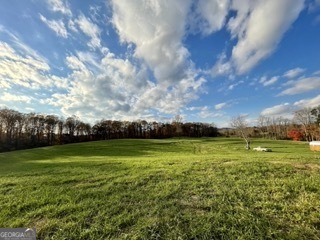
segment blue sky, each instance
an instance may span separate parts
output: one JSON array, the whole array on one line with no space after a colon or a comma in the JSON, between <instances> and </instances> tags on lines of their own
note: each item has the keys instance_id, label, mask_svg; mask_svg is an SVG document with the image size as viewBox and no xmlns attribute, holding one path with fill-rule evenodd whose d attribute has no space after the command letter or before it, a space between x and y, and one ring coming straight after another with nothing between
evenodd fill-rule
<instances>
[{"instance_id":1,"label":"blue sky","mask_svg":"<svg viewBox=\"0 0 320 240\"><path fill-rule=\"evenodd\" d=\"M174 0L112 0L87 1L65 0L13 0L0 2L0 107L7 107L23 112L34 112L64 116L76 115L84 121L93 123L99 119L169 121L179 113L185 121L215 122L219 127L228 126L231 117L242 114L247 116L253 125L260 114L272 117L292 117L292 112L300 108L320 106L320 0L314 0Z\"/></svg>"}]
</instances>

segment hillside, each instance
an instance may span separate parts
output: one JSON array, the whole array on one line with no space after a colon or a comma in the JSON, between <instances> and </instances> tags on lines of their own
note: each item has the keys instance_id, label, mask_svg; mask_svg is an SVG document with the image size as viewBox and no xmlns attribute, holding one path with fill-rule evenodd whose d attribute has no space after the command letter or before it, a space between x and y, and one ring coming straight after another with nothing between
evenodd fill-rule
<instances>
[{"instance_id":1,"label":"hillside","mask_svg":"<svg viewBox=\"0 0 320 240\"><path fill-rule=\"evenodd\" d=\"M252 141L252 147L261 146L271 148L273 152L264 153L244 150L244 143L239 139L215 138L196 139L136 140L116 140L64 145L4 153L0 153L0 227L36 227L39 239L211 239L319 239L320 233L320 153L311 152L307 144L302 142L256 140Z\"/></svg>"}]
</instances>

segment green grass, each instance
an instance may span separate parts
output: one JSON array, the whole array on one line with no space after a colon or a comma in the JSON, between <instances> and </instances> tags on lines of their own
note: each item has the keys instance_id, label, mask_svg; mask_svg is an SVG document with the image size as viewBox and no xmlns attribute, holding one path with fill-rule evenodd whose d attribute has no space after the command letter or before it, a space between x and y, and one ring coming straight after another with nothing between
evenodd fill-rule
<instances>
[{"instance_id":1,"label":"green grass","mask_svg":"<svg viewBox=\"0 0 320 240\"><path fill-rule=\"evenodd\" d=\"M320 153L311 152L306 143L285 141L253 140L252 147L262 146L272 148L272 153L248 151L244 150L244 143L239 139L214 138L207 139L133 140L115 140L65 145L5 153L0 153L0 227L36 227L38 239L320 239Z\"/></svg>"}]
</instances>

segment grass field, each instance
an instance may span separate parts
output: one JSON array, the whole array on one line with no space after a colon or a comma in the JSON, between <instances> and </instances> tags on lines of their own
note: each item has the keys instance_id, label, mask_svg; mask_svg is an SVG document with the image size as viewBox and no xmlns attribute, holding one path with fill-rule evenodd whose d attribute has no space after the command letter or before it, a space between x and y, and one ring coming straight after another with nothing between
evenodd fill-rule
<instances>
[{"instance_id":1,"label":"grass field","mask_svg":"<svg viewBox=\"0 0 320 240\"><path fill-rule=\"evenodd\" d=\"M206 139L132 140L117 140L65 145L5 153L0 153L0 227L36 227L38 239L320 239L320 153L311 152L306 143L285 141L253 140L252 147L262 146L272 148L273 152L269 153L249 151L244 150L244 143L239 139L214 138Z\"/></svg>"}]
</instances>

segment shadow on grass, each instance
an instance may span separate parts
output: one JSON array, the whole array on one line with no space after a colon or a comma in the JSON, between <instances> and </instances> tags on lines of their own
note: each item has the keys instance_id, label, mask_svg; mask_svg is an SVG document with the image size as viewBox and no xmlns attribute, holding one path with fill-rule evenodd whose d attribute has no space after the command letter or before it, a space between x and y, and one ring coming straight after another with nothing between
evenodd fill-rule
<instances>
[{"instance_id":1,"label":"shadow on grass","mask_svg":"<svg viewBox=\"0 0 320 240\"><path fill-rule=\"evenodd\" d=\"M57 158L70 157L75 157L79 156L84 157L106 157L110 156L123 157L131 156L134 157L141 156L150 155L150 152L170 151L177 151L177 147L175 142L163 141L159 140L156 142L148 140L135 140L113 140L99 141L61 145L52 146L18 151L2 153L0 155L0 162L4 163L8 161L27 161L44 160Z\"/></svg>"},{"instance_id":2,"label":"shadow on grass","mask_svg":"<svg viewBox=\"0 0 320 240\"><path fill-rule=\"evenodd\" d=\"M87 168L98 166L102 167L119 166L129 159L147 156L157 156L160 154L165 154L178 153L184 151L188 151L188 147L183 144L179 144L179 140L151 140L124 139L120 140L114 140L100 141L54 146L3 153L0 154L0 162L1 166L0 173L26 169L36 169L61 167L70 168L74 167L81 168Z\"/></svg>"}]
</instances>

